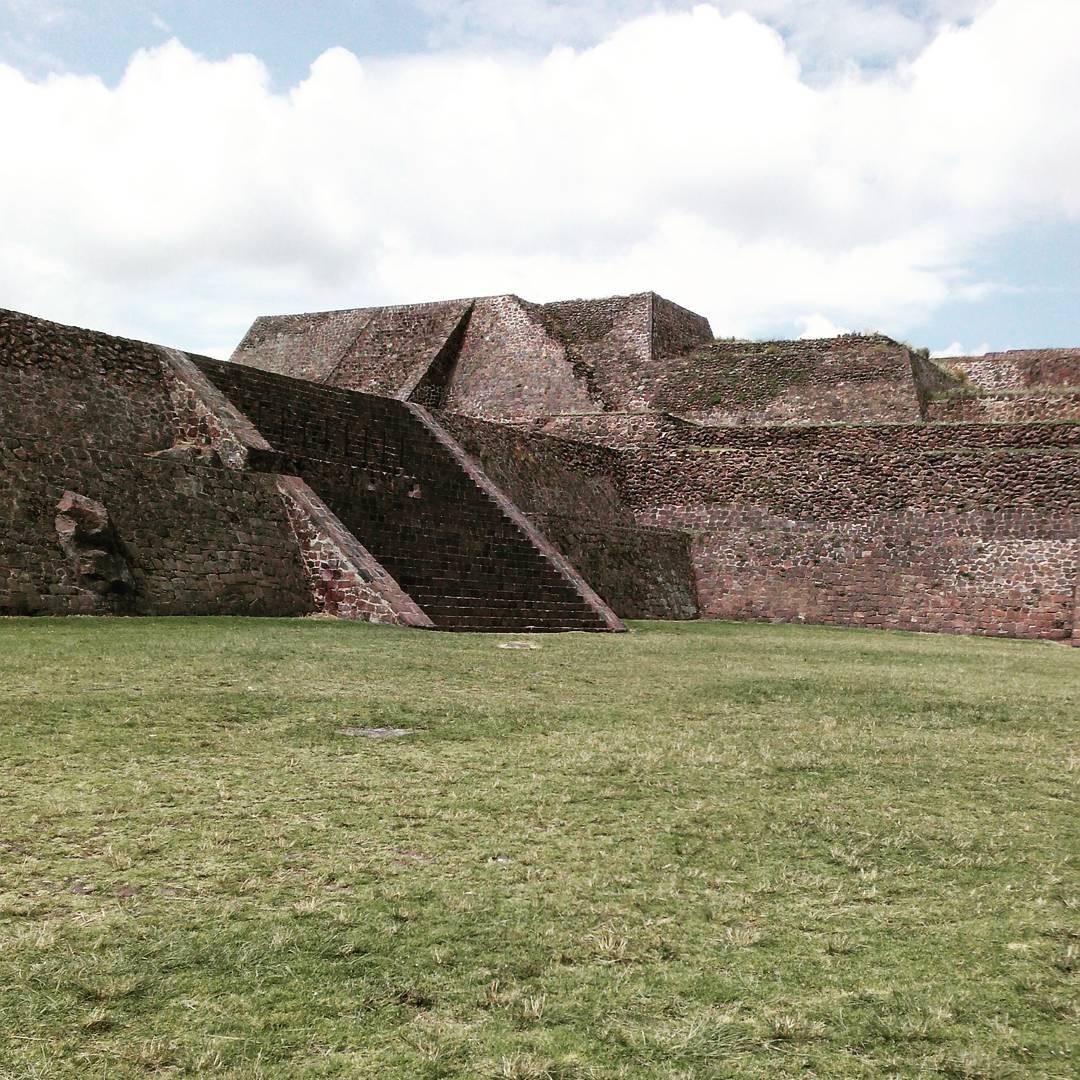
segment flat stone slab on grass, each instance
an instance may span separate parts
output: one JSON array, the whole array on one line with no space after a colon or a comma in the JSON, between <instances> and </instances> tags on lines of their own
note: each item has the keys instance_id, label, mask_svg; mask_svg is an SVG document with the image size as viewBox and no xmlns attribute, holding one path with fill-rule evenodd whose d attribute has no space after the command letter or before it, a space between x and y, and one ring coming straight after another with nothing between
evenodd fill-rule
<instances>
[{"instance_id":1,"label":"flat stone slab on grass","mask_svg":"<svg viewBox=\"0 0 1080 1080\"><path fill-rule=\"evenodd\" d=\"M340 730L340 734L352 737L381 738L396 738L414 734L415 730L385 727L371 728L357 728L351 727Z\"/></svg>"}]
</instances>

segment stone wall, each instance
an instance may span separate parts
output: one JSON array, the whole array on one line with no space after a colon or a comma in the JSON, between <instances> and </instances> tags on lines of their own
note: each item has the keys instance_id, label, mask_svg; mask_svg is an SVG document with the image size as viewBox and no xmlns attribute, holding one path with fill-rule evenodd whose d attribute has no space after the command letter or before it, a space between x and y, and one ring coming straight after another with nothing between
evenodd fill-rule
<instances>
[{"instance_id":1,"label":"stone wall","mask_svg":"<svg viewBox=\"0 0 1080 1080\"><path fill-rule=\"evenodd\" d=\"M303 480L295 476L277 476L277 487L282 496L289 521L297 540L316 610L339 618L434 630L434 623L348 530Z\"/></svg>"},{"instance_id":2,"label":"stone wall","mask_svg":"<svg viewBox=\"0 0 1080 1080\"><path fill-rule=\"evenodd\" d=\"M368 315L367 309L260 317L255 321L230 358L236 362L268 371L321 382L329 376L359 333Z\"/></svg>"},{"instance_id":3,"label":"stone wall","mask_svg":"<svg viewBox=\"0 0 1080 1080\"><path fill-rule=\"evenodd\" d=\"M685 355L697 349L714 344L714 336L708 319L653 293L648 293L651 304L651 351L655 361L664 364L672 358ZM630 407L627 401L620 406L625 409Z\"/></svg>"},{"instance_id":4,"label":"stone wall","mask_svg":"<svg viewBox=\"0 0 1080 1080\"><path fill-rule=\"evenodd\" d=\"M683 447L784 450L812 450L849 453L883 452L890 453L926 450L1080 448L1080 422L1037 422L1000 423L840 424L771 426L703 426L684 425L664 431L656 441L669 448Z\"/></svg>"},{"instance_id":5,"label":"stone wall","mask_svg":"<svg viewBox=\"0 0 1080 1080\"><path fill-rule=\"evenodd\" d=\"M596 591L623 618L695 618L697 609L687 534L677 531L639 526L623 503L619 482L623 466L621 453L606 448L574 441L530 435L507 426L449 414L440 414L439 421L495 482L573 564Z\"/></svg>"},{"instance_id":6,"label":"stone wall","mask_svg":"<svg viewBox=\"0 0 1080 1080\"><path fill-rule=\"evenodd\" d=\"M48 434L52 443L139 452L163 450L173 444L172 404L163 374L160 349L148 344L63 325L0 308L0 434L16 432Z\"/></svg>"},{"instance_id":7,"label":"stone wall","mask_svg":"<svg viewBox=\"0 0 1080 1080\"><path fill-rule=\"evenodd\" d=\"M1080 420L1053 421L962 423L951 422L856 424L841 423L773 425L702 424L664 413L633 413L581 414L539 418L519 425L523 430L615 448L654 447L705 447L858 450L904 450L908 449L1080 447Z\"/></svg>"},{"instance_id":8,"label":"stone wall","mask_svg":"<svg viewBox=\"0 0 1080 1080\"><path fill-rule=\"evenodd\" d=\"M530 515L574 514L602 522L632 523L633 518L623 506L618 481L621 455L614 450L578 441L532 435L507 425L446 413L438 413L439 421L475 459L496 484L512 498L517 506Z\"/></svg>"},{"instance_id":9,"label":"stone wall","mask_svg":"<svg viewBox=\"0 0 1080 1080\"><path fill-rule=\"evenodd\" d=\"M694 530L694 560L703 617L810 623L1069 640L1075 620L1075 591L1080 552L1080 515L1051 512L999 511L934 512L902 510L831 519L792 516L750 501L731 505L676 505L656 508L649 517Z\"/></svg>"},{"instance_id":10,"label":"stone wall","mask_svg":"<svg viewBox=\"0 0 1080 1080\"><path fill-rule=\"evenodd\" d=\"M345 617L420 626L432 624L302 482L274 476L283 462L258 431L202 374L191 355L64 326L12 313L0 316L0 380L7 445L0 457L0 613L84 613L292 615L319 610ZM71 513L60 513L60 502L94 520L88 534Z\"/></svg>"},{"instance_id":11,"label":"stone wall","mask_svg":"<svg viewBox=\"0 0 1080 1080\"><path fill-rule=\"evenodd\" d=\"M232 360L245 365L343 388L394 397L407 397L467 317L471 301L440 302L258 318L233 354Z\"/></svg>"},{"instance_id":12,"label":"stone wall","mask_svg":"<svg viewBox=\"0 0 1080 1080\"><path fill-rule=\"evenodd\" d=\"M509 295L448 302L258 319L232 357L239 363L348 389L415 400L425 406L499 420L573 412L643 409L660 370L669 357L712 341L708 320L649 292L628 296L537 304Z\"/></svg>"},{"instance_id":13,"label":"stone wall","mask_svg":"<svg viewBox=\"0 0 1080 1080\"><path fill-rule=\"evenodd\" d=\"M556 550L531 533L527 521L517 520L514 506L471 474L452 439L418 405L308 383L238 365L199 360L199 368L256 425L273 449L251 456L252 466L302 477L342 523L406 591L438 628L451 629L618 629L622 626Z\"/></svg>"},{"instance_id":14,"label":"stone wall","mask_svg":"<svg viewBox=\"0 0 1080 1080\"><path fill-rule=\"evenodd\" d=\"M220 459L185 444L178 427L179 409L194 409L194 399L177 396L171 359L157 347L4 311L0 313L0 613L298 614L313 608L299 553L273 480L221 467ZM60 513L61 504L95 506L108 524L80 550L73 523ZM92 568L106 559L116 567L111 580L100 578Z\"/></svg>"},{"instance_id":15,"label":"stone wall","mask_svg":"<svg viewBox=\"0 0 1080 1080\"><path fill-rule=\"evenodd\" d=\"M1019 423L1029 421L1080 421L1080 390L1039 391L1035 390L974 392L957 390L929 399L926 408L927 419L957 423Z\"/></svg>"},{"instance_id":16,"label":"stone wall","mask_svg":"<svg viewBox=\"0 0 1080 1080\"><path fill-rule=\"evenodd\" d=\"M441 407L446 411L493 419L596 410L583 369L577 368L564 343L552 334L536 305L531 305L514 296L486 298L475 303Z\"/></svg>"},{"instance_id":17,"label":"stone wall","mask_svg":"<svg viewBox=\"0 0 1080 1080\"><path fill-rule=\"evenodd\" d=\"M1067 450L949 450L860 452L771 449L661 449L641 452L628 460L625 488L630 503L637 508L683 502L687 499L712 503L753 502L772 506L794 516L838 517L871 512L918 508L930 511L982 508L1027 508L1074 513L1080 510L1080 454Z\"/></svg>"},{"instance_id":18,"label":"stone wall","mask_svg":"<svg viewBox=\"0 0 1080 1080\"><path fill-rule=\"evenodd\" d=\"M659 371L650 398L651 407L713 424L743 422L772 423L842 421L913 421L919 419L919 406L912 370L911 353L907 347L880 335L846 335L832 339L760 342L720 341L672 360Z\"/></svg>"},{"instance_id":19,"label":"stone wall","mask_svg":"<svg viewBox=\"0 0 1080 1080\"><path fill-rule=\"evenodd\" d=\"M1043 350L1019 350L991 353L978 357L964 357L937 359L934 363L971 388L989 392L1022 390L1034 387L1063 387L1080 388L1080 349L1047 349Z\"/></svg>"},{"instance_id":20,"label":"stone wall","mask_svg":"<svg viewBox=\"0 0 1080 1080\"><path fill-rule=\"evenodd\" d=\"M140 614L295 615L313 610L309 586L274 478L220 468L192 466L117 450L57 445L51 436L0 436L0 614L136 613ZM131 592L99 591L94 582L85 580L59 542L56 523L59 501L70 490L105 506L135 585Z\"/></svg>"},{"instance_id":21,"label":"stone wall","mask_svg":"<svg viewBox=\"0 0 1080 1080\"><path fill-rule=\"evenodd\" d=\"M818 449L783 444L794 432L772 429L781 445L707 450L657 447L628 457L624 491L643 523L694 531L694 562L702 614L707 617L751 618L1066 639L1071 633L1080 549L1080 455L1074 450L821 450L822 430L815 432Z\"/></svg>"},{"instance_id":22,"label":"stone wall","mask_svg":"<svg viewBox=\"0 0 1080 1080\"><path fill-rule=\"evenodd\" d=\"M457 336L469 314L471 303L467 301L452 302L373 309L335 368L323 381L332 386L391 397L406 398L437 359L449 342Z\"/></svg>"},{"instance_id":23,"label":"stone wall","mask_svg":"<svg viewBox=\"0 0 1080 1080\"><path fill-rule=\"evenodd\" d=\"M877 334L810 342L709 342L706 321L652 294L539 305L508 297L259 321L238 351L263 365L378 390L375 396L0 312L0 612L287 614L315 611L404 625L467 629L621 629L612 607L629 617L710 617L785 620L1080 640L1076 595L1080 558L1080 395L1074 374L1080 349L1004 354L943 367Z\"/></svg>"}]
</instances>

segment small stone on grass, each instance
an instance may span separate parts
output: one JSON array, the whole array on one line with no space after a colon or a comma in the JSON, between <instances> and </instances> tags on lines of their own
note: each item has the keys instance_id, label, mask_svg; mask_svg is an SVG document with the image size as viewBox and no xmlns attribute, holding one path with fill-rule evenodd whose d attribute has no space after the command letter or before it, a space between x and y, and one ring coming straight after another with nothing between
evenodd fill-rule
<instances>
[{"instance_id":1,"label":"small stone on grass","mask_svg":"<svg viewBox=\"0 0 1080 1080\"><path fill-rule=\"evenodd\" d=\"M359 728L351 727L340 730L340 734L352 737L381 738L396 738L414 734L414 730L387 727L369 728Z\"/></svg>"}]
</instances>

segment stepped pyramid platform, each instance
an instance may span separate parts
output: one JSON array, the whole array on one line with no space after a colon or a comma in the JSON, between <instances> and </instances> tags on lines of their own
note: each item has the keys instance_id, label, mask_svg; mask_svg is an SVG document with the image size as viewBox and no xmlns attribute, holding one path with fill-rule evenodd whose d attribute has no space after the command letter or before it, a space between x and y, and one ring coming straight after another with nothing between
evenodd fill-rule
<instances>
[{"instance_id":1,"label":"stepped pyramid platform","mask_svg":"<svg viewBox=\"0 0 1080 1080\"><path fill-rule=\"evenodd\" d=\"M939 360L879 333L809 341L717 340L706 318L648 291L628 296L538 304L513 295L259 318L226 362L0 310L0 614L323 614L422 629L506 632L622 631L625 618L726 618L1080 641L1080 349L1044 349Z\"/></svg>"}]
</instances>

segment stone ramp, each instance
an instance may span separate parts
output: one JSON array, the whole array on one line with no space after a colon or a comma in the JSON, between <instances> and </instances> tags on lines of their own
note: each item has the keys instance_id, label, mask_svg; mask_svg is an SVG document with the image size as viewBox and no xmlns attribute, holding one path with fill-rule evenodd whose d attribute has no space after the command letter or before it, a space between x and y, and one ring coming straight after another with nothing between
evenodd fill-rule
<instances>
[{"instance_id":1,"label":"stone ramp","mask_svg":"<svg viewBox=\"0 0 1080 1080\"><path fill-rule=\"evenodd\" d=\"M432 416L416 404L323 386L234 364L199 359L198 367L260 431L272 448L260 461L253 456L250 467L302 477L357 539L393 577L439 629L510 632L577 630L610 632L624 627L554 547L527 521Z\"/></svg>"}]
</instances>

